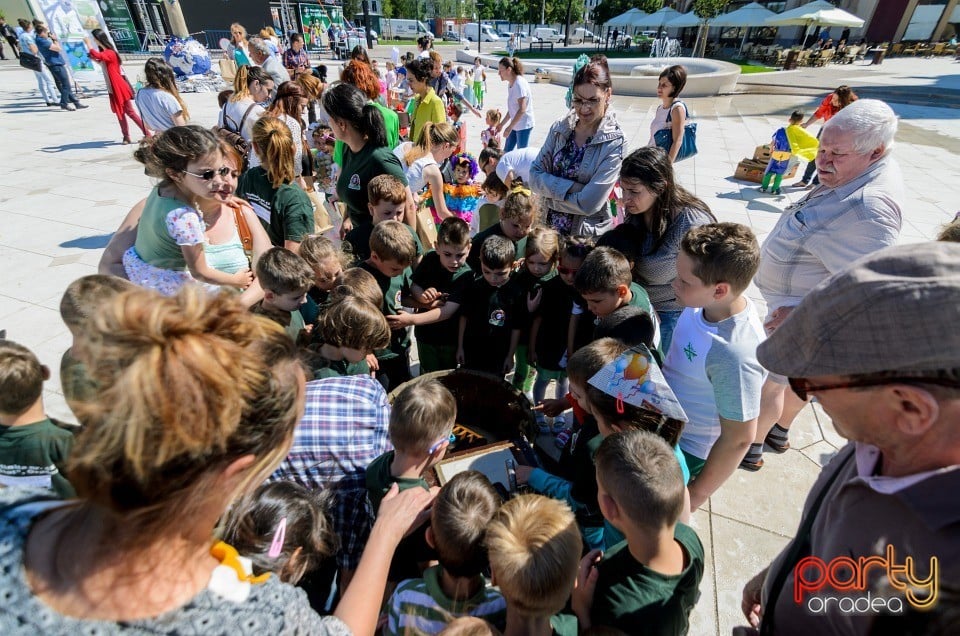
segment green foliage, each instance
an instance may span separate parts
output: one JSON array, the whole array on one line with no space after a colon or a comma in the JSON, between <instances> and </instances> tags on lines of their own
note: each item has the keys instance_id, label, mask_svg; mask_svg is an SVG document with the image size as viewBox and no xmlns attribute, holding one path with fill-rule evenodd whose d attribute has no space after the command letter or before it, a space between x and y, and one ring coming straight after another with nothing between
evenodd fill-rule
<instances>
[{"instance_id":1,"label":"green foliage","mask_svg":"<svg viewBox=\"0 0 960 636\"><path fill-rule=\"evenodd\" d=\"M592 19L596 24L603 24L615 17L635 7L648 13L652 13L660 9L663 4L663 0L604 0L593 10Z\"/></svg>"},{"instance_id":2,"label":"green foliage","mask_svg":"<svg viewBox=\"0 0 960 636\"><path fill-rule=\"evenodd\" d=\"M354 16L362 12L361 0L343 0L343 13L344 17L352 22Z\"/></svg>"},{"instance_id":3,"label":"green foliage","mask_svg":"<svg viewBox=\"0 0 960 636\"><path fill-rule=\"evenodd\" d=\"M723 13L726 7L729 3L729 0L694 0L693 5L693 10L696 15L702 18L709 19L714 18Z\"/></svg>"}]
</instances>

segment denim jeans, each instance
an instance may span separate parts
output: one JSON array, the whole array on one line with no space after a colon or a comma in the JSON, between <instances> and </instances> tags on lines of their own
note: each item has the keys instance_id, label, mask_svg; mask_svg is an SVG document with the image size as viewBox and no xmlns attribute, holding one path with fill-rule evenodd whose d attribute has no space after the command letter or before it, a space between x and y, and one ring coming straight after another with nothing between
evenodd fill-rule
<instances>
[{"instance_id":1,"label":"denim jeans","mask_svg":"<svg viewBox=\"0 0 960 636\"><path fill-rule=\"evenodd\" d=\"M60 103L61 107L66 107L69 102L79 105L80 101L74 94L72 90L70 78L68 73L64 65L48 66L60 92Z\"/></svg>"},{"instance_id":2,"label":"denim jeans","mask_svg":"<svg viewBox=\"0 0 960 636\"><path fill-rule=\"evenodd\" d=\"M529 139L532 129L531 127L527 129L519 130L512 130L505 141L504 152L508 152L516 148L526 148L529 144Z\"/></svg>"},{"instance_id":3,"label":"denim jeans","mask_svg":"<svg viewBox=\"0 0 960 636\"><path fill-rule=\"evenodd\" d=\"M58 102L59 100L53 77L45 65L40 71L35 71L35 76L38 84L38 88L44 101L48 104Z\"/></svg>"}]
</instances>

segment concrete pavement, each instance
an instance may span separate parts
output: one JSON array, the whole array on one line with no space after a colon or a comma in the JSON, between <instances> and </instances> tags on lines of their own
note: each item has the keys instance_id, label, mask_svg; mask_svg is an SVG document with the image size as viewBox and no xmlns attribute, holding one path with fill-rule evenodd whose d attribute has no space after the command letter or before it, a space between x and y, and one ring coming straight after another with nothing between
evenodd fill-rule
<instances>
[{"instance_id":1,"label":"concrete pavement","mask_svg":"<svg viewBox=\"0 0 960 636\"><path fill-rule=\"evenodd\" d=\"M68 282L94 272L103 247L131 205L147 194L152 184L132 157L133 146L120 145L120 131L104 95L90 97L86 111L68 112L45 107L37 95L33 75L10 61L0 64L0 123L6 156L0 167L0 327L9 337L33 349L54 372L44 394L51 416L73 419L63 400L56 370L71 337L57 314L60 298ZM844 442L816 404L801 413L791 435L792 449L782 456L767 455L765 468L757 473L737 472L693 518L708 555L700 602L694 611L690 634L729 634L732 626L743 622L739 609L741 585L770 561L795 531L806 492L822 466ZM935 91L937 86L955 86L957 74L941 75L941 60L890 61L872 69L842 69L799 82L793 94L745 94L686 100L698 121L699 156L676 166L679 180L707 202L719 219L748 224L762 240L786 205L803 195L787 187L781 197L757 193L757 185L731 179L736 163L769 138L795 107L811 113L821 97L839 83L858 83L867 72L872 85L896 88L898 93ZM927 241L957 212L956 185L959 181L960 123L955 109L913 104L891 103L902 120L894 154L902 167L907 195L901 242ZM656 101L648 98L614 97L612 103L632 149L646 144ZM530 142L541 143L551 122L563 115L563 87L535 83L532 100L537 122ZM216 120L216 94L185 94L195 124L212 125ZM507 87L489 72L487 106L505 108ZM467 115L470 150L478 152L482 121ZM794 80L784 72L766 79L787 88ZM389 48L380 46L377 55L389 58ZM136 75L137 65L129 64L128 73Z\"/></svg>"}]
</instances>

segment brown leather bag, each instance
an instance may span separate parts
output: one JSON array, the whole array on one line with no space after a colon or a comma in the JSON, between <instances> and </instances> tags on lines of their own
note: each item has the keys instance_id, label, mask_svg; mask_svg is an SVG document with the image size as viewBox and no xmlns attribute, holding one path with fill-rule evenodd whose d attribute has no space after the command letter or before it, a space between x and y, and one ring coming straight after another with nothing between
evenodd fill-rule
<instances>
[{"instance_id":1,"label":"brown leather bag","mask_svg":"<svg viewBox=\"0 0 960 636\"><path fill-rule=\"evenodd\" d=\"M236 226L240 240L244 250L247 254L248 258L251 256L253 248L253 240L252 233L240 206L232 206L234 214Z\"/></svg>"}]
</instances>

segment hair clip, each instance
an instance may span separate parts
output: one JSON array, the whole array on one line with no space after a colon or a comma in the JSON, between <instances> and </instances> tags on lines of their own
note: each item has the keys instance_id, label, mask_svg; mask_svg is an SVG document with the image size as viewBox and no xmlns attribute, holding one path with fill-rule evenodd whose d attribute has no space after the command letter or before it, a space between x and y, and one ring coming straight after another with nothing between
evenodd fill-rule
<instances>
[{"instance_id":1,"label":"hair clip","mask_svg":"<svg viewBox=\"0 0 960 636\"><path fill-rule=\"evenodd\" d=\"M623 399L623 394L619 391L616 398L616 409L617 413L622 415L625 411Z\"/></svg>"},{"instance_id":2,"label":"hair clip","mask_svg":"<svg viewBox=\"0 0 960 636\"><path fill-rule=\"evenodd\" d=\"M283 517L277 525L268 554L268 558L278 558L282 553L285 540L285 534L287 522L287 518Z\"/></svg>"},{"instance_id":3,"label":"hair clip","mask_svg":"<svg viewBox=\"0 0 960 636\"><path fill-rule=\"evenodd\" d=\"M516 185L511 188L511 194L522 194L526 196L532 196L532 191L521 184L520 185Z\"/></svg>"}]
</instances>

